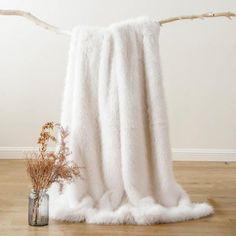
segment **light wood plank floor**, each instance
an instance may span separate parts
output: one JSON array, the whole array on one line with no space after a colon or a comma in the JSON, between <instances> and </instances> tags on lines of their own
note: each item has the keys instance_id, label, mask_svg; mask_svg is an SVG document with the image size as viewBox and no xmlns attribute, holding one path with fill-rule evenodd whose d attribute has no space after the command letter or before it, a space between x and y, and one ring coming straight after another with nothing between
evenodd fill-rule
<instances>
[{"instance_id":1,"label":"light wood plank floor","mask_svg":"<svg viewBox=\"0 0 236 236\"><path fill-rule=\"evenodd\" d=\"M164 224L148 226L122 225L90 225L81 223L79 224L68 224L59 222L51 221L48 227L30 227L27 223L27 196L30 188L30 184L25 172L24 160L0 160L0 235L6 236L11 235L17 235L21 236L28 235L54 235L58 236L65 235L99 235L106 236L110 235L114 236L121 235L136 235L140 236L147 235L180 236L198 235L231 236L236 235L236 163L210 162L174 162L175 175L178 181L186 190L194 201L207 201L215 207L215 214L209 217L197 220L178 223Z\"/></svg>"}]
</instances>

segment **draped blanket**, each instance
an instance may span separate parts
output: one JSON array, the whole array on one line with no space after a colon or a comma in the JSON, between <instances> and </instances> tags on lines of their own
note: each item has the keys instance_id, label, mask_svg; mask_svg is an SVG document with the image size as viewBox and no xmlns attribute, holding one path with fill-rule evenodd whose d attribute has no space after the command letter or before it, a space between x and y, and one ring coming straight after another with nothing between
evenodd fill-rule
<instances>
[{"instance_id":1,"label":"draped blanket","mask_svg":"<svg viewBox=\"0 0 236 236\"><path fill-rule=\"evenodd\" d=\"M73 31L72 35L67 75L62 110L61 124L70 129L70 138L69 143L72 153L70 158L80 166L86 167L82 171L83 179L77 179L74 183L66 185L64 191L60 196L57 185L53 185L50 190L50 216L55 219L79 222L111 224L149 224L180 221L199 218L213 213L213 208L206 203L192 203L187 194L175 180L172 169L172 163L168 132L168 122L163 91L159 52L159 24L144 17L111 25L107 28L89 27L76 27Z\"/></svg>"}]
</instances>

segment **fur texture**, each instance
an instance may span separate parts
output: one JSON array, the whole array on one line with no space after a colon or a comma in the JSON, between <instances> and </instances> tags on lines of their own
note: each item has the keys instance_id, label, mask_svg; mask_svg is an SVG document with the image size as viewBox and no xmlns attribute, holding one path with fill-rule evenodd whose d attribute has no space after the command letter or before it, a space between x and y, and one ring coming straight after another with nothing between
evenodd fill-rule
<instances>
[{"instance_id":1,"label":"fur texture","mask_svg":"<svg viewBox=\"0 0 236 236\"><path fill-rule=\"evenodd\" d=\"M84 166L83 174L84 179L78 179L72 184L66 186L63 195L58 195L58 187L54 185L50 190L50 216L55 219L70 221L104 224L149 224L173 222L199 218L213 213L213 208L206 203L192 203L187 194L176 182L173 174L170 147L168 133L168 122L163 91L159 52L159 25L145 17L112 25L108 28L78 27L73 30L63 104L61 124L70 128L70 145L72 152L71 158L80 166Z\"/></svg>"}]
</instances>

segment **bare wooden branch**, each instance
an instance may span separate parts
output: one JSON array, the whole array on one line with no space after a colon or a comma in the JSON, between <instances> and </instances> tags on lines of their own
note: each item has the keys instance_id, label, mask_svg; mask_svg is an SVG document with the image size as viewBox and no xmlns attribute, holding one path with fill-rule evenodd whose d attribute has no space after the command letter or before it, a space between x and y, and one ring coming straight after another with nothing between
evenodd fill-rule
<instances>
[{"instance_id":1,"label":"bare wooden branch","mask_svg":"<svg viewBox=\"0 0 236 236\"><path fill-rule=\"evenodd\" d=\"M0 15L18 16L21 16L26 18L34 23L39 26L48 30L53 31L59 34L64 34L68 35L72 34L69 32L71 31L63 30L44 21L40 19L33 15L29 12L18 10L0 10Z\"/></svg>"},{"instance_id":2,"label":"bare wooden branch","mask_svg":"<svg viewBox=\"0 0 236 236\"><path fill-rule=\"evenodd\" d=\"M59 34L71 35L71 32L67 30L63 30L44 21L40 19L33 15L29 12L24 11L20 10L0 10L0 15L6 15L17 16L21 16L26 18L34 23L39 26L48 30L53 31ZM200 19L218 17L225 17L229 19L232 19L232 17L236 17L236 13L230 12L225 12L213 13L209 12L211 13L206 13L198 15L190 15L173 17L162 20L159 21L159 24L162 25L176 21L190 19L188 20Z\"/></svg>"},{"instance_id":3,"label":"bare wooden branch","mask_svg":"<svg viewBox=\"0 0 236 236\"><path fill-rule=\"evenodd\" d=\"M231 17L236 17L236 13L230 12L222 12L216 13L208 12L210 13L206 13L198 15L191 15L183 16L173 17L162 20L159 21L160 25L165 25L163 24L169 23L180 20L185 20L190 19L188 20L200 19L216 17L226 17L231 20L233 18Z\"/></svg>"}]
</instances>

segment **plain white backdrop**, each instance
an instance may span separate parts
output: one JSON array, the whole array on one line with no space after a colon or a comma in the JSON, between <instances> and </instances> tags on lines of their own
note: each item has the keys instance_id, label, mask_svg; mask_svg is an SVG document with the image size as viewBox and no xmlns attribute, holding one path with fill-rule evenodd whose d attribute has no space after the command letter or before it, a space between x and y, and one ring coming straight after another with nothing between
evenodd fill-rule
<instances>
[{"instance_id":1,"label":"plain white backdrop","mask_svg":"<svg viewBox=\"0 0 236 236\"><path fill-rule=\"evenodd\" d=\"M211 158L227 157L236 160L236 18L231 21L223 18L177 22L165 25L161 29L160 40L163 75L169 115L171 143L177 159L183 157L187 159L204 157ZM35 146L42 122L51 121L59 121L60 115L60 108L67 63L67 57L70 38L64 35L59 35L36 26L22 17L12 16L0 16L0 157L21 150ZM36 0L32 1L24 0L0 0L0 9L16 9L25 10L52 24L69 30L78 25L88 25L107 26L112 23L126 19L145 15L157 20L180 15L197 14L212 11L236 11L236 0L197 0L122 0L118 1L110 0L88 0L84 1L78 0Z\"/></svg>"}]
</instances>

